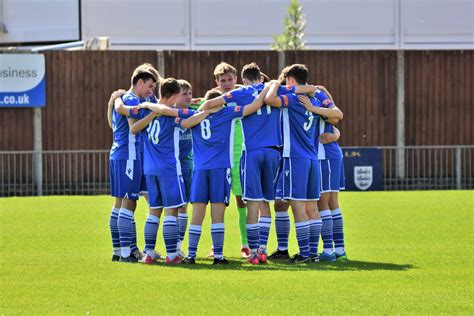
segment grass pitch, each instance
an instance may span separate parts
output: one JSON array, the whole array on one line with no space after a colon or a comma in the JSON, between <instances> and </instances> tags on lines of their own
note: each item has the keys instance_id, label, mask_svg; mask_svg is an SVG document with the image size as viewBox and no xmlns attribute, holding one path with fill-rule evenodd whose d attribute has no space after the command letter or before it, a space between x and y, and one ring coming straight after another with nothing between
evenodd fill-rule
<instances>
[{"instance_id":1,"label":"grass pitch","mask_svg":"<svg viewBox=\"0 0 474 316\"><path fill-rule=\"evenodd\" d=\"M130 264L111 262L111 250L108 221L112 198L104 196L77 197L73 196L26 198L0 198L0 256L1 271L0 282L1 314L184 314L239 314L249 312L264 314L347 314L351 313L388 314L473 314L473 219L474 195L472 191L432 191L428 192L401 192L341 193L341 204L344 216L347 251L350 261L345 262L292 265L281 262L274 262L267 265L250 266L239 259L240 242L235 205L228 207L226 218L225 255L232 263L227 266L212 266L210 260L204 259L211 246L209 218L205 220L196 266L177 266ZM140 200L136 216L139 246L143 246L143 226L146 215L145 200ZM277 242L273 224L268 249L273 250ZM298 251L293 229L290 241L290 253ZM163 252L164 248L160 226L157 249Z\"/></svg>"}]
</instances>

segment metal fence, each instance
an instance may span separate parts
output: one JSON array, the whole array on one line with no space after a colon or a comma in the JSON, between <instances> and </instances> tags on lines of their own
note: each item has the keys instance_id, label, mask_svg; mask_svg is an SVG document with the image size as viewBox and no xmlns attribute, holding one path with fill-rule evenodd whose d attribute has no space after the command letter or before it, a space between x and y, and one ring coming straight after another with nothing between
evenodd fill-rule
<instances>
[{"instance_id":1,"label":"metal fence","mask_svg":"<svg viewBox=\"0 0 474 316\"><path fill-rule=\"evenodd\" d=\"M384 190L425 190L458 189L474 189L474 175L473 162L474 146L409 146L402 148L404 154L402 178L400 175L400 163L397 159L397 147L382 147L382 166L383 170L382 181ZM44 151L38 154L42 160L42 170L41 191L42 195L92 195L109 193L109 167L108 150L80 151ZM13 196L27 196L38 195L39 183L34 161L35 157L35 151L18 151L10 152L0 151L0 197Z\"/></svg>"},{"instance_id":2,"label":"metal fence","mask_svg":"<svg viewBox=\"0 0 474 316\"><path fill-rule=\"evenodd\" d=\"M459 146L407 146L399 149L395 146L385 147L378 147L382 149L382 182L384 190L436 190L459 189L474 189L474 170L473 168L474 146ZM401 165L397 158L397 150L402 150L402 157ZM396 170L401 167L403 170Z\"/></svg>"},{"instance_id":3,"label":"metal fence","mask_svg":"<svg viewBox=\"0 0 474 316\"><path fill-rule=\"evenodd\" d=\"M44 151L40 153L42 161L42 173L41 190L43 195L84 195L109 194L109 150L92 150L82 151ZM34 163L35 151L16 151L14 152L0 152L0 196L25 196L38 195L38 178Z\"/></svg>"}]
</instances>

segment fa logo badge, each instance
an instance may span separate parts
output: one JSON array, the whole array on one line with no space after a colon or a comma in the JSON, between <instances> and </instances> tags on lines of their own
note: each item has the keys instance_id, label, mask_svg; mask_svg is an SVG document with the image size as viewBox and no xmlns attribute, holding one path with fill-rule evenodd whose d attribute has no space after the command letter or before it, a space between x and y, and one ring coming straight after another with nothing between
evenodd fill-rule
<instances>
[{"instance_id":1,"label":"fa logo badge","mask_svg":"<svg viewBox=\"0 0 474 316\"><path fill-rule=\"evenodd\" d=\"M357 188L361 190L367 190L372 185L373 179L373 167L371 166L355 166L354 169L354 182Z\"/></svg>"}]
</instances>

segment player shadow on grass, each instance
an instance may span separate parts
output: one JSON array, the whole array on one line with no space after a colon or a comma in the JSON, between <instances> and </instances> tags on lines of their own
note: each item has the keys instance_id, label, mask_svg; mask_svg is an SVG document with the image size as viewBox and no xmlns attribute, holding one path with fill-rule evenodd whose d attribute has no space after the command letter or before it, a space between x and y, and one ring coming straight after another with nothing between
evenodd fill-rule
<instances>
[{"instance_id":1,"label":"player shadow on grass","mask_svg":"<svg viewBox=\"0 0 474 316\"><path fill-rule=\"evenodd\" d=\"M167 265L163 263L156 264L159 266L164 266L174 268L181 268L193 270L200 270L204 269L209 270L238 270L251 271L270 270L275 271L279 270L284 271L324 270L325 271L371 271L380 270L405 271L416 268L411 264L401 264L378 262L374 262L351 260L343 262L325 262L296 264L291 264L284 260L270 261L266 264L252 265L243 260L233 259L226 258L230 263L227 265L212 265L212 260L198 259L195 265L190 265L183 264L175 265Z\"/></svg>"}]
</instances>

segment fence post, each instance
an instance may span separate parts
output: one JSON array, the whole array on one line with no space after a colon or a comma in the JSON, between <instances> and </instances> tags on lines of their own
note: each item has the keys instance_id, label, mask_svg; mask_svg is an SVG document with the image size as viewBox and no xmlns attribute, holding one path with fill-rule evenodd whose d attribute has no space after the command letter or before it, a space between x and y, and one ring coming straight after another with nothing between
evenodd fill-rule
<instances>
[{"instance_id":1,"label":"fence post","mask_svg":"<svg viewBox=\"0 0 474 316\"><path fill-rule=\"evenodd\" d=\"M285 57L285 51L278 51L278 61L279 73L284 68L286 64Z\"/></svg>"},{"instance_id":2,"label":"fence post","mask_svg":"<svg viewBox=\"0 0 474 316\"><path fill-rule=\"evenodd\" d=\"M159 72L162 78L165 78L165 63L164 52L162 51L157 51L157 69Z\"/></svg>"},{"instance_id":3,"label":"fence post","mask_svg":"<svg viewBox=\"0 0 474 316\"><path fill-rule=\"evenodd\" d=\"M461 147L457 146L456 149L455 153L456 167L456 188L457 190L461 190L462 189L461 172L462 172L461 165Z\"/></svg>"},{"instance_id":4,"label":"fence post","mask_svg":"<svg viewBox=\"0 0 474 316\"><path fill-rule=\"evenodd\" d=\"M404 50L397 50L397 69L396 80L397 84L396 105L396 144L397 148L396 153L396 176L402 180L405 176L405 110L404 104L405 102L405 75L404 54Z\"/></svg>"},{"instance_id":5,"label":"fence post","mask_svg":"<svg viewBox=\"0 0 474 316\"><path fill-rule=\"evenodd\" d=\"M42 164L43 166L42 159L42 139L41 116L41 108L36 106L33 110L33 120L34 142L34 172L35 186L37 191L37 195L39 196L43 195L43 171Z\"/></svg>"}]
</instances>

